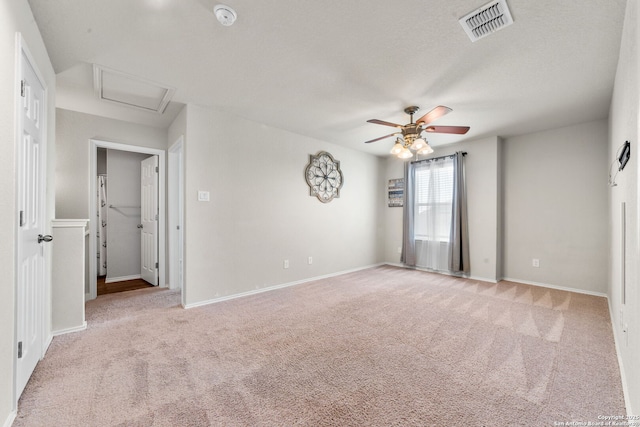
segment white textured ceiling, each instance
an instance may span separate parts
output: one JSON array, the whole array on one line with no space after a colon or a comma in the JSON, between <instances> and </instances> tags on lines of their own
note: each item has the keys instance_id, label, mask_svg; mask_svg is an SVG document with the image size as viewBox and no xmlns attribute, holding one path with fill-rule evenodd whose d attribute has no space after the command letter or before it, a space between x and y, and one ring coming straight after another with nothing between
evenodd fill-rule
<instances>
[{"instance_id":1,"label":"white textured ceiling","mask_svg":"<svg viewBox=\"0 0 640 427\"><path fill-rule=\"evenodd\" d=\"M485 4L487 0L322 0L224 0L239 13L235 24L227 28L218 23L213 13L214 0L29 0L58 78L57 106L166 128L185 102L216 107L261 123L379 155L387 155L394 138L367 145L363 141L390 133L394 129L365 122L372 118L404 124L409 120L402 110L410 104L422 107L416 118L439 104L454 110L435 125L464 125L472 127L467 136L430 135L433 146L491 135L509 136L607 117L617 63L626 0L508 0L515 24L472 44L457 19ZM92 88L92 63L175 87L174 100L163 116L97 101Z\"/></svg>"}]
</instances>

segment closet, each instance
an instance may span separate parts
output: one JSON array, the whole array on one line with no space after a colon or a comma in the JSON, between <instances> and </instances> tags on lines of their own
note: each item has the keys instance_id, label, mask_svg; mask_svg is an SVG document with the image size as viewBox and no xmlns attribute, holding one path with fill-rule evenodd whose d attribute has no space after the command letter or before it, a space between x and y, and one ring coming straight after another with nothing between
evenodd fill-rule
<instances>
[{"instance_id":1,"label":"closet","mask_svg":"<svg viewBox=\"0 0 640 427\"><path fill-rule=\"evenodd\" d=\"M102 294L153 286L141 279L141 161L151 156L145 154L102 148L98 148L97 154L96 199L97 225L96 229L97 293Z\"/></svg>"}]
</instances>

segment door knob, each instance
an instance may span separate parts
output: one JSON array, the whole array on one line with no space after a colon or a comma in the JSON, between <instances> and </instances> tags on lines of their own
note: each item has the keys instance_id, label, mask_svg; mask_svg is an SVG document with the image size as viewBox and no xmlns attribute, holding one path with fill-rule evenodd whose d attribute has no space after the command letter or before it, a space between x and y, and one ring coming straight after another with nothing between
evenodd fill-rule
<instances>
[{"instance_id":1,"label":"door knob","mask_svg":"<svg viewBox=\"0 0 640 427\"><path fill-rule=\"evenodd\" d=\"M143 228L143 224L138 224L137 227L138 229L142 229Z\"/></svg>"},{"instance_id":2,"label":"door knob","mask_svg":"<svg viewBox=\"0 0 640 427\"><path fill-rule=\"evenodd\" d=\"M53 239L54 238L50 235L45 235L39 234L38 237L38 243L47 242L51 242Z\"/></svg>"}]
</instances>

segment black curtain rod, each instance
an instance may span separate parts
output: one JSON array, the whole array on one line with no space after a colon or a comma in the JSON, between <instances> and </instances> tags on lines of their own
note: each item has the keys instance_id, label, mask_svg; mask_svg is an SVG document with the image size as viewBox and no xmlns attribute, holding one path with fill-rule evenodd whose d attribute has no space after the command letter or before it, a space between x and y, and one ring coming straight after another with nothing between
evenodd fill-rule
<instances>
[{"instance_id":1,"label":"black curtain rod","mask_svg":"<svg viewBox=\"0 0 640 427\"><path fill-rule=\"evenodd\" d=\"M419 160L417 160L410 163L419 163L429 161L437 160L446 158L450 158L455 156L455 154L450 154L452 155L448 155L430 158ZM464 156L468 155L467 154L467 152L464 152L464 151L460 153Z\"/></svg>"}]
</instances>

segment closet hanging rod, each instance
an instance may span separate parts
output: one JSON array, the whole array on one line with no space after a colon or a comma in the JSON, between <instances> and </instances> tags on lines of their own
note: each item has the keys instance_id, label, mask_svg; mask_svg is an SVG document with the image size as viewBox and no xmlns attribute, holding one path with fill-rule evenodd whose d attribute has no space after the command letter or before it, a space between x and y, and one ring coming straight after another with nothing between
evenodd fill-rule
<instances>
[{"instance_id":1,"label":"closet hanging rod","mask_svg":"<svg viewBox=\"0 0 640 427\"><path fill-rule=\"evenodd\" d=\"M118 206L110 204L109 207L109 208L113 209L124 208L141 208L141 206Z\"/></svg>"}]
</instances>

